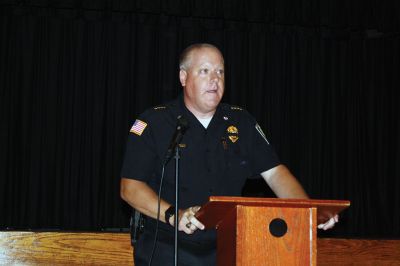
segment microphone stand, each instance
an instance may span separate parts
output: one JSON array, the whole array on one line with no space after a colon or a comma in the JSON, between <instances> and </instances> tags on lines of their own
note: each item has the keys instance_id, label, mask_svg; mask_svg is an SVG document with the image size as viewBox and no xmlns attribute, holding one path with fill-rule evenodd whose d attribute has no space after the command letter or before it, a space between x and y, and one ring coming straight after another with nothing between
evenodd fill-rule
<instances>
[{"instance_id":1,"label":"microphone stand","mask_svg":"<svg viewBox=\"0 0 400 266\"><path fill-rule=\"evenodd\" d=\"M174 155L175 163L175 203L174 230L174 265L177 266L178 264L178 239L179 213L179 203L178 199L179 191L179 162L180 158L179 151L179 144L178 142L175 148L175 157Z\"/></svg>"}]
</instances>

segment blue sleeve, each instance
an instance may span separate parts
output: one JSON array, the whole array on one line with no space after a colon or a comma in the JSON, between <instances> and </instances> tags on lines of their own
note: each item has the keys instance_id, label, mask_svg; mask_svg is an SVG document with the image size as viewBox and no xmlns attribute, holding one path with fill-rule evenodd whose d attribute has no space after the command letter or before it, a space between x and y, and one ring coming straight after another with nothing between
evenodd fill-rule
<instances>
[{"instance_id":1,"label":"blue sleeve","mask_svg":"<svg viewBox=\"0 0 400 266\"><path fill-rule=\"evenodd\" d=\"M152 132L150 121L144 117L140 117L135 122L130 131L128 137L124 159L121 172L121 177L143 181L146 182L153 176L157 161L157 154L155 148L155 144Z\"/></svg>"},{"instance_id":2,"label":"blue sleeve","mask_svg":"<svg viewBox=\"0 0 400 266\"><path fill-rule=\"evenodd\" d=\"M263 131L256 121L253 119L250 126L251 151L252 165L252 171L254 176L257 176L263 172L273 168L280 164L280 160L273 147L270 143Z\"/></svg>"}]
</instances>

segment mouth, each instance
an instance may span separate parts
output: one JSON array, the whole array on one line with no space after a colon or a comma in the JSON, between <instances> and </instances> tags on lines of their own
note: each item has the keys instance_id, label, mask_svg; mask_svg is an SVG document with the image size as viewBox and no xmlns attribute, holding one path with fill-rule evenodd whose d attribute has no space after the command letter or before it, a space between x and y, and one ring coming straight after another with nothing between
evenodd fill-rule
<instances>
[{"instance_id":1,"label":"mouth","mask_svg":"<svg viewBox=\"0 0 400 266\"><path fill-rule=\"evenodd\" d=\"M214 85L212 86L208 89L205 91L208 93L217 93L218 89L218 86Z\"/></svg>"}]
</instances>

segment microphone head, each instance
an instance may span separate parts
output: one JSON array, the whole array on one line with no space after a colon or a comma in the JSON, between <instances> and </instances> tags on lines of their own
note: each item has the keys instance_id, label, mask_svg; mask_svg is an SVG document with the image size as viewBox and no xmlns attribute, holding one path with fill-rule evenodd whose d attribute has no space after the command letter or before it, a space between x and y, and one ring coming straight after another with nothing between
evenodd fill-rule
<instances>
[{"instance_id":1,"label":"microphone head","mask_svg":"<svg viewBox=\"0 0 400 266\"><path fill-rule=\"evenodd\" d=\"M187 120L184 116L180 115L177 118L177 123L176 130L174 134L170 143L164 159L163 165L166 165L172 156L174 150L179 144L185 132L189 126L188 120Z\"/></svg>"},{"instance_id":2,"label":"microphone head","mask_svg":"<svg viewBox=\"0 0 400 266\"><path fill-rule=\"evenodd\" d=\"M177 130L183 131L181 132L184 133L189 127L189 123L187 119L182 115L179 115L177 118Z\"/></svg>"}]
</instances>

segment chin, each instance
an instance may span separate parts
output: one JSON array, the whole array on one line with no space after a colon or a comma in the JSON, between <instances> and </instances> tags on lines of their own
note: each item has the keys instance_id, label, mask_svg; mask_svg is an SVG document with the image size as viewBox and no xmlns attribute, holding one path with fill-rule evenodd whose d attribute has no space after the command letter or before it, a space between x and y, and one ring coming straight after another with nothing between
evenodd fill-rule
<instances>
[{"instance_id":1,"label":"chin","mask_svg":"<svg viewBox=\"0 0 400 266\"><path fill-rule=\"evenodd\" d=\"M219 101L217 102L208 102L208 103L204 105L206 110L212 111L216 110L217 107L219 103Z\"/></svg>"},{"instance_id":2,"label":"chin","mask_svg":"<svg viewBox=\"0 0 400 266\"><path fill-rule=\"evenodd\" d=\"M205 100L206 102L211 103L215 102L219 103L222 97L220 94L210 94L212 95L207 95L207 96Z\"/></svg>"}]
</instances>

